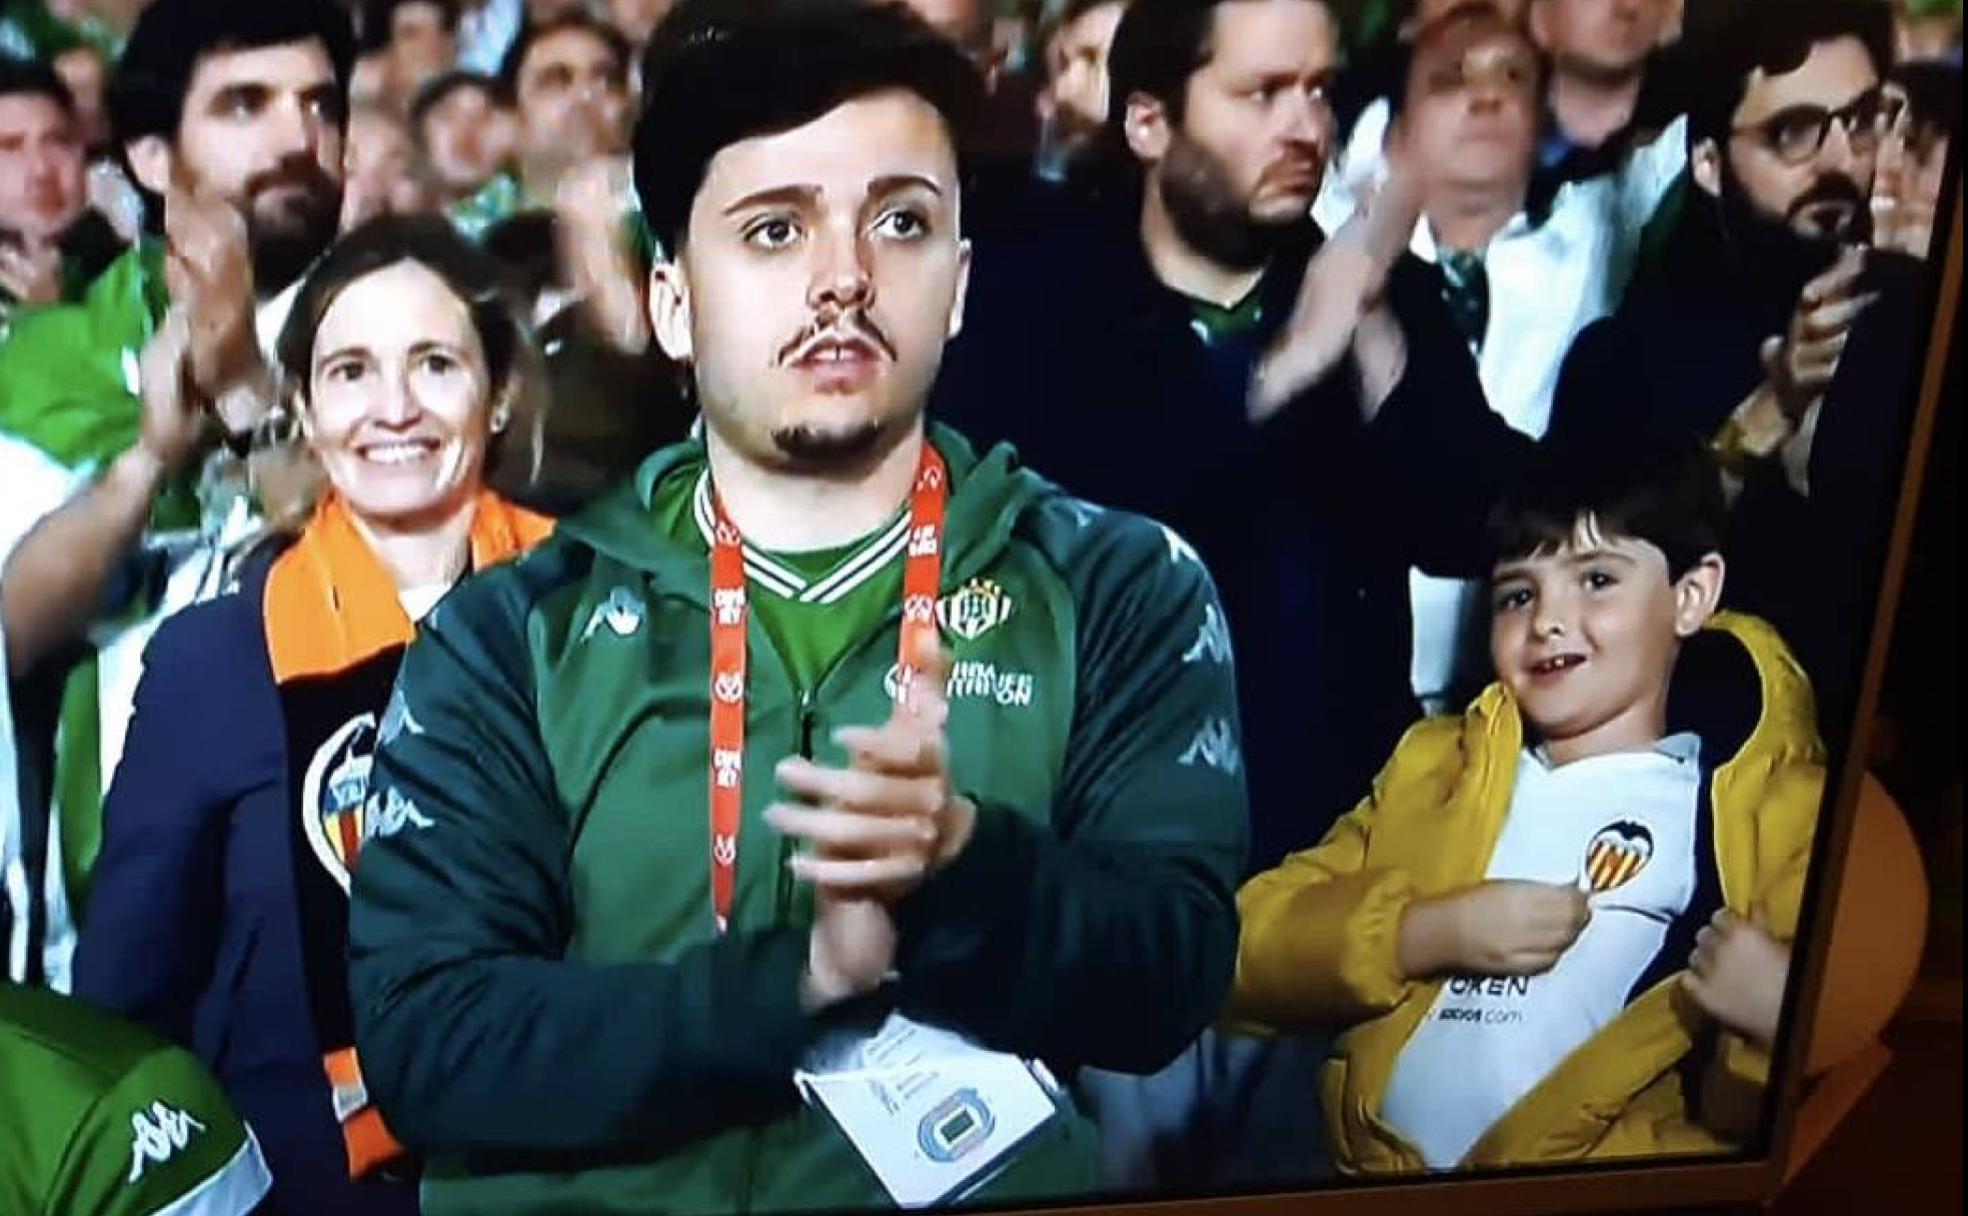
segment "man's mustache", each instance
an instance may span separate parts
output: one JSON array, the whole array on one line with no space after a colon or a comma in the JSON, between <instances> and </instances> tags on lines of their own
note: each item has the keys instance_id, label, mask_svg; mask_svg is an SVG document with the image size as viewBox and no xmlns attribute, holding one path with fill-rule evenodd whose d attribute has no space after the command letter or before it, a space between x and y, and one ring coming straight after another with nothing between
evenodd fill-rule
<instances>
[{"instance_id":1,"label":"man's mustache","mask_svg":"<svg viewBox=\"0 0 1968 1216\"><path fill-rule=\"evenodd\" d=\"M863 311L857 309L812 322L795 338L783 346L778 353L778 361L782 366L796 361L811 347L822 340L860 341L872 346L891 361L896 358L895 351L883 332Z\"/></svg>"},{"instance_id":2,"label":"man's mustache","mask_svg":"<svg viewBox=\"0 0 1968 1216\"><path fill-rule=\"evenodd\" d=\"M1862 210L1867 206L1867 196L1853 179L1841 174L1832 174L1819 179L1790 206L1789 217L1793 219L1814 207L1826 204L1840 204Z\"/></svg>"},{"instance_id":3,"label":"man's mustache","mask_svg":"<svg viewBox=\"0 0 1968 1216\"><path fill-rule=\"evenodd\" d=\"M273 190L285 188L298 188L311 197L333 194L335 184L313 159L302 157L291 157L262 172L252 175L247 179L246 190L249 198L256 198Z\"/></svg>"}]
</instances>

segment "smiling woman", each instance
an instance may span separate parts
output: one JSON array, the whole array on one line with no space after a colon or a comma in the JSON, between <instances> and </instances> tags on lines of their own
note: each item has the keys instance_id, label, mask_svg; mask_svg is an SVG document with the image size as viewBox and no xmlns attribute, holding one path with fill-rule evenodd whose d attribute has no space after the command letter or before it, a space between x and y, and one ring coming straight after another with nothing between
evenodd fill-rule
<instances>
[{"instance_id":1,"label":"smiling woman","mask_svg":"<svg viewBox=\"0 0 1968 1216\"><path fill-rule=\"evenodd\" d=\"M420 819L414 805L368 797L370 754L408 721L387 707L397 667L419 620L461 577L529 549L551 526L484 489L486 455L507 423L525 338L499 286L498 267L437 218L386 217L357 228L323 258L302 285L279 346L303 438L325 473L326 489L292 546L244 571L241 591L174 616L150 644L127 744L105 805L105 837L88 925L75 965L76 992L194 1048L259 1135L283 1212L414 1212L415 1188L377 1179L403 1156L367 1098L354 1051L345 974L346 890L364 841Z\"/></svg>"}]
</instances>

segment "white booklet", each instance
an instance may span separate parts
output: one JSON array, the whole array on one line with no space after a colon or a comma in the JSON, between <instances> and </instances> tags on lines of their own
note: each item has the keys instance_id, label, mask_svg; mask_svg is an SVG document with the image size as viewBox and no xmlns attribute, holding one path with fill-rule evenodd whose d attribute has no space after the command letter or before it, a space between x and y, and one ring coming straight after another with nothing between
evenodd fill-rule
<instances>
[{"instance_id":1,"label":"white booklet","mask_svg":"<svg viewBox=\"0 0 1968 1216\"><path fill-rule=\"evenodd\" d=\"M960 1200L997 1174L1023 1144L1058 1118L1060 1090L1041 1064L981 1047L961 1035L891 1013L876 1032L843 1032L814 1046L794 1080L806 1101L827 1111L899 1207L918 1208Z\"/></svg>"}]
</instances>

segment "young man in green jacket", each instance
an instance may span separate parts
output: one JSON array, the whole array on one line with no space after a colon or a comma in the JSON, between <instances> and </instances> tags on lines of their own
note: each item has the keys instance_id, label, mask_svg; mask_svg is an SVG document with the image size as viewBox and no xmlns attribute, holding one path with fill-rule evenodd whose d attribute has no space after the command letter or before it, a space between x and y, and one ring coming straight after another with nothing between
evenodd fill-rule
<instances>
[{"instance_id":1,"label":"young man in green jacket","mask_svg":"<svg viewBox=\"0 0 1968 1216\"><path fill-rule=\"evenodd\" d=\"M350 928L357 1044L380 1111L401 1140L429 1155L423 1201L430 1213L742 1212L875 1205L902 1200L897 1171L947 1164L993 1124L977 1107L884 1137L837 1105L801 1104L794 1078L824 1034L931 1027L1069 1078L1081 1066L1152 1072L1216 1016L1230 976L1247 813L1228 639L1209 577L1186 543L1152 522L1096 508L922 417L944 342L957 329L969 250L961 238L958 146L980 95L972 69L905 9L840 0L690 0L656 36L635 166L642 203L671 259L651 276L652 327L668 354L693 368L704 438L664 450L527 560L475 580L440 605L408 655L377 754ZM1034 1137L944 1195L996 1202L1087 1193L1095 1184L1093 1136L1066 1096ZM977 1063L938 1054L929 1074Z\"/></svg>"}]
</instances>

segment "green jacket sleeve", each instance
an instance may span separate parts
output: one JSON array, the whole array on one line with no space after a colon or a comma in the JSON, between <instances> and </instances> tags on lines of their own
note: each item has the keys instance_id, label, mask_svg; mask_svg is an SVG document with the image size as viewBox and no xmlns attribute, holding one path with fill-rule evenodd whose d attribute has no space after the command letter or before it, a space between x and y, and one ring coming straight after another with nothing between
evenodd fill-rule
<instances>
[{"instance_id":1,"label":"green jacket sleeve","mask_svg":"<svg viewBox=\"0 0 1968 1216\"><path fill-rule=\"evenodd\" d=\"M359 1054L369 1089L392 1130L407 1146L434 1156L508 1150L571 1152L661 1148L758 1118L795 1100L791 1077L808 1035L797 997L807 940L798 930L732 934L663 963L599 966L565 957L573 925L568 866L571 833L539 734L526 640L531 594L524 585L543 555L489 572L442 602L408 652L381 733L368 813L376 835L363 847L354 882L350 929L352 994Z\"/></svg>"},{"instance_id":2,"label":"green jacket sleeve","mask_svg":"<svg viewBox=\"0 0 1968 1216\"><path fill-rule=\"evenodd\" d=\"M140 1059L86 1111L70 1139L43 1209L52 1216L240 1216L254 1210L270 1188L270 1177L258 1147L207 1071L188 1053L178 1048L162 1048Z\"/></svg>"},{"instance_id":3,"label":"green jacket sleeve","mask_svg":"<svg viewBox=\"0 0 1968 1216\"><path fill-rule=\"evenodd\" d=\"M1219 1012L1231 979L1237 936L1234 890L1246 850L1248 812L1229 639L1209 575L1185 542L1145 520L1058 499L1038 509L1037 540L1070 585L1076 610L1075 709L1061 779L1048 824L984 803L966 851L907 900L900 913L900 999L905 1013L969 1032L988 1045L1064 1065L1150 1073L1174 1058Z\"/></svg>"}]
</instances>

